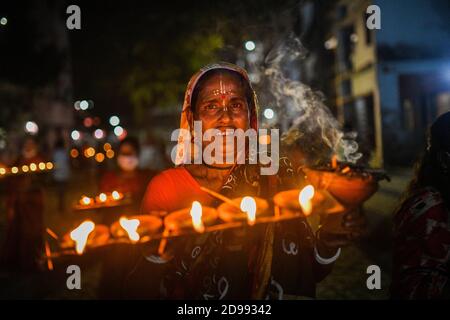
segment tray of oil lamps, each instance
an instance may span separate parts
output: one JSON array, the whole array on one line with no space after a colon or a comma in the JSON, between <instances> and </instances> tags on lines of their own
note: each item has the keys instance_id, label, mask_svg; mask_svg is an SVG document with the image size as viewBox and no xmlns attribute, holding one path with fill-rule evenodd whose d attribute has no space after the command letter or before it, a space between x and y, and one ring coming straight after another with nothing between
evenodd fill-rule
<instances>
[{"instance_id":1,"label":"tray of oil lamps","mask_svg":"<svg viewBox=\"0 0 450 320\"><path fill-rule=\"evenodd\" d=\"M129 239L133 242L150 240L153 235L157 235L161 230L163 224L162 219L155 215L147 214L149 215L137 215L128 217L124 217L117 221L112 224L110 228L111 234L114 238L121 239ZM132 234L130 234L130 228L132 233L137 233L135 240Z\"/></svg>"},{"instance_id":2,"label":"tray of oil lamps","mask_svg":"<svg viewBox=\"0 0 450 320\"><path fill-rule=\"evenodd\" d=\"M305 174L308 181L318 190L327 190L340 202L346 206L357 206L370 198L378 189L378 181L385 179L390 180L384 171L378 170L367 169L363 167L345 163L339 163L335 168L329 167L311 168L303 167L302 169Z\"/></svg>"},{"instance_id":3,"label":"tray of oil lamps","mask_svg":"<svg viewBox=\"0 0 450 320\"><path fill-rule=\"evenodd\" d=\"M195 228L192 217L191 213L194 205L190 208L186 208L179 210L175 211L167 215L164 219L164 225L166 230L171 232L175 231L179 231L187 229ZM217 210L211 207L201 206L201 213L200 215L203 226L208 226L212 225L217 221L218 215Z\"/></svg>"},{"instance_id":4,"label":"tray of oil lamps","mask_svg":"<svg viewBox=\"0 0 450 320\"><path fill-rule=\"evenodd\" d=\"M245 197L240 197L230 200L236 205L226 202L222 203L217 209L220 219L226 222L244 221L249 219L248 210L243 211L239 208L242 208L242 201ZM254 199L254 205L252 206L256 208L254 215L255 221L259 217L266 217L271 215L269 208L269 202L261 198L255 197L250 197Z\"/></svg>"},{"instance_id":5,"label":"tray of oil lamps","mask_svg":"<svg viewBox=\"0 0 450 320\"><path fill-rule=\"evenodd\" d=\"M124 206L132 204L132 200L130 195L121 193L117 191L114 191L110 193L101 193L94 197L90 197L85 195L81 197L77 204L75 204L73 208L76 210L90 210L104 208L108 208Z\"/></svg>"},{"instance_id":6,"label":"tray of oil lamps","mask_svg":"<svg viewBox=\"0 0 450 320\"><path fill-rule=\"evenodd\" d=\"M110 235L109 228L104 225L96 225L90 221L85 221L76 228L70 232L64 235L60 243L60 248L64 250L70 249L74 249L79 254L83 253L86 247L93 248L101 246L108 244L110 239Z\"/></svg>"}]
</instances>

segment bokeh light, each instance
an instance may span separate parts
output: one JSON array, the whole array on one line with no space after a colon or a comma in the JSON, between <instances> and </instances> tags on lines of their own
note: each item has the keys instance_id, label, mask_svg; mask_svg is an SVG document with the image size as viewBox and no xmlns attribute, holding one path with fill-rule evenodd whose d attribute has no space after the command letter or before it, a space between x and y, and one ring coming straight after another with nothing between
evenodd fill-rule
<instances>
[{"instance_id":1,"label":"bokeh light","mask_svg":"<svg viewBox=\"0 0 450 320\"><path fill-rule=\"evenodd\" d=\"M116 126L120 124L120 120L118 116L111 116L109 120L109 122L112 126Z\"/></svg>"}]
</instances>

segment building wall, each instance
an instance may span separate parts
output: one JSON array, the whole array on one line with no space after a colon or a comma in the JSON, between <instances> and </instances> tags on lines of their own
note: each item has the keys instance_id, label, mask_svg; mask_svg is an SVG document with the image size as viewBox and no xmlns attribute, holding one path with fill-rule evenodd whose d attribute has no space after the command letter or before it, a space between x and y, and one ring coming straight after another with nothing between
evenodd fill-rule
<instances>
[{"instance_id":1,"label":"building wall","mask_svg":"<svg viewBox=\"0 0 450 320\"><path fill-rule=\"evenodd\" d=\"M338 39L336 51L336 72L335 83L337 95L336 102L338 113L338 118L346 129L358 131L360 150L367 155L366 160L374 167L383 167L382 130L376 63L377 59L376 54L376 41L374 32L367 33L365 11L372 2L365 0L355 1L341 0L337 6L336 22L333 28L333 36ZM339 6L346 6L346 15L339 16ZM349 89L342 89L348 87L350 83Z\"/></svg>"}]
</instances>

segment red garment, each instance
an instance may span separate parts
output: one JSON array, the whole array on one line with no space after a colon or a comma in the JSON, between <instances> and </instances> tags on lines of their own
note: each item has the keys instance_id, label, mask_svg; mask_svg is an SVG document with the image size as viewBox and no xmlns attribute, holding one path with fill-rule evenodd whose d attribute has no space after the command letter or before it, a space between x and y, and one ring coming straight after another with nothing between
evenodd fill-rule
<instances>
[{"instance_id":1,"label":"red garment","mask_svg":"<svg viewBox=\"0 0 450 320\"><path fill-rule=\"evenodd\" d=\"M432 188L425 188L406 201L394 219L394 245L393 278L391 288L393 298L424 299L442 298L442 293L445 292L444 288L448 281L450 265L450 235L449 212L439 192Z\"/></svg>"},{"instance_id":2,"label":"red garment","mask_svg":"<svg viewBox=\"0 0 450 320\"><path fill-rule=\"evenodd\" d=\"M152 179L147 188L144 198L142 202L141 211L144 214L154 211L163 211L170 212L191 206L193 201L197 200L203 205L207 206L212 204L214 199L206 193L200 189L200 185L184 167L178 167L163 171Z\"/></svg>"}]
</instances>

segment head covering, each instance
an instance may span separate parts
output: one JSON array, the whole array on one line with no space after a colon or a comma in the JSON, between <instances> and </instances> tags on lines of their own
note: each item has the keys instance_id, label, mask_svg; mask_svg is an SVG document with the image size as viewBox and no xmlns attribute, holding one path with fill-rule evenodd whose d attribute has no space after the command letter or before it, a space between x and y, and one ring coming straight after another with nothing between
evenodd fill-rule
<instances>
[{"instance_id":1,"label":"head covering","mask_svg":"<svg viewBox=\"0 0 450 320\"><path fill-rule=\"evenodd\" d=\"M431 127L430 132L430 149L434 151L442 150L445 151L450 152L450 112L447 112L438 117Z\"/></svg>"},{"instance_id":2,"label":"head covering","mask_svg":"<svg viewBox=\"0 0 450 320\"><path fill-rule=\"evenodd\" d=\"M193 121L192 113L192 108L191 104L192 100L192 95L200 79L208 72L212 70L227 70L236 72L243 77L243 79L247 82L252 93L252 100L250 103L250 127L255 130L258 130L258 104L256 94L251 85L247 72L242 68L233 64L225 62L220 62L216 63L210 64L202 68L192 76L187 86L185 94L180 123L180 129L185 129L180 131L178 138L177 152L175 164L178 165L185 163L186 161L185 157L186 153L184 142L189 137L184 133L191 132L193 128ZM192 119L190 124L189 119Z\"/></svg>"}]
</instances>

